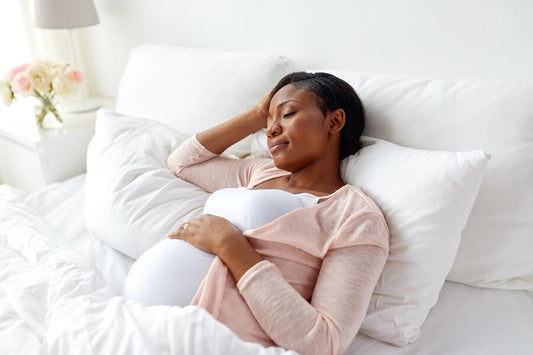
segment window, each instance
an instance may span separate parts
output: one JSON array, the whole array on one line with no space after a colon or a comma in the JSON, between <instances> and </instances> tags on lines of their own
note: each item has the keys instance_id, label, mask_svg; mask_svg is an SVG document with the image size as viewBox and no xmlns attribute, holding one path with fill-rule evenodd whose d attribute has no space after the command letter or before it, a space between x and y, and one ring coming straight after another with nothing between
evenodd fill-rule
<instances>
[{"instance_id":1,"label":"window","mask_svg":"<svg viewBox=\"0 0 533 355\"><path fill-rule=\"evenodd\" d=\"M22 0L2 0L0 3L0 43L2 55L0 57L0 77L3 77L12 67L26 63L31 60L29 42L26 35L27 17L27 2Z\"/></svg>"}]
</instances>

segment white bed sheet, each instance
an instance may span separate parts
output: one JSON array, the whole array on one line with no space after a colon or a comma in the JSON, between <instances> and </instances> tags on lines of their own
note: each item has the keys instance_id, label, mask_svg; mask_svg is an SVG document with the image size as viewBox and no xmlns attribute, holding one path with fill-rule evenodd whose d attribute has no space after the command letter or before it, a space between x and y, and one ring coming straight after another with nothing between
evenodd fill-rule
<instances>
[{"instance_id":1,"label":"white bed sheet","mask_svg":"<svg viewBox=\"0 0 533 355\"><path fill-rule=\"evenodd\" d=\"M439 301L430 314L422 329L422 334L415 343L399 348L375 340L359 334L351 345L346 354L421 354L533 354L533 293L522 291L508 291L492 289L483 289L450 282L446 282L442 290ZM51 185L26 197L26 201L31 208L55 228L61 244L70 250L80 254L99 270L111 294L120 295L127 272L134 260L114 250L95 238L86 230L83 215L83 188L85 176L81 175L64 182ZM28 344L34 343L36 339L29 339ZM23 328L28 325L18 324Z\"/></svg>"},{"instance_id":2,"label":"white bed sheet","mask_svg":"<svg viewBox=\"0 0 533 355\"><path fill-rule=\"evenodd\" d=\"M101 273L105 283L113 289L116 295L121 295L125 279L129 269L135 260L115 250L90 234L85 225L84 212L84 189L85 175L83 174L60 183L50 185L26 197L26 203L32 208L56 229L61 237L62 244L71 250L78 252L97 268Z\"/></svg>"},{"instance_id":3,"label":"white bed sheet","mask_svg":"<svg viewBox=\"0 0 533 355\"><path fill-rule=\"evenodd\" d=\"M513 291L479 288L447 281L441 291L438 303L431 311L426 321L422 327L420 337L412 344L399 348L375 341L361 334L358 335L348 351L349 354L370 354L391 355L404 354L415 355L438 354L533 354L533 293L522 291Z\"/></svg>"}]
</instances>

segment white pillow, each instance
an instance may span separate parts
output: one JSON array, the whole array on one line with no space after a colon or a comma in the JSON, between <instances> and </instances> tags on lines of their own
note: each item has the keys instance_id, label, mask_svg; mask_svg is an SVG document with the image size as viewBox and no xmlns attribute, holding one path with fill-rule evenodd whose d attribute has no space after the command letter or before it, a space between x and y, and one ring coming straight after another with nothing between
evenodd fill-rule
<instances>
[{"instance_id":1,"label":"white pillow","mask_svg":"<svg viewBox=\"0 0 533 355\"><path fill-rule=\"evenodd\" d=\"M342 161L341 174L345 182L358 186L379 205L386 218L390 231L390 253L382 274L372 296L368 311L360 331L368 336L397 345L403 345L414 341L420 333L420 328L432 307L437 303L439 292L453 263L464 227L481 183L488 159L487 155L481 150L462 152L430 151L409 148L372 138L363 138L364 149Z\"/></svg>"},{"instance_id":2,"label":"white pillow","mask_svg":"<svg viewBox=\"0 0 533 355\"><path fill-rule=\"evenodd\" d=\"M359 187L379 205L386 218L391 233L389 257L371 299L369 309L360 331L368 336L397 345L404 345L415 340L431 308L436 304L440 290L453 263L464 227L477 194L489 157L482 151L453 152L420 150L404 147L378 139L363 137L364 146L358 153L343 160L341 166L341 176L345 182ZM252 156L269 156L263 129L253 134Z\"/></svg>"},{"instance_id":3,"label":"white pillow","mask_svg":"<svg viewBox=\"0 0 533 355\"><path fill-rule=\"evenodd\" d=\"M86 181L85 186L85 215L87 227L93 234L112 247L133 258L137 258L146 250L164 238L168 232L176 230L180 224L201 214L208 193L197 187L176 177L167 167L166 160L168 156L187 136L166 125L150 120L124 116L102 109L97 114L95 134L88 148Z\"/></svg>"},{"instance_id":4,"label":"white pillow","mask_svg":"<svg viewBox=\"0 0 533 355\"><path fill-rule=\"evenodd\" d=\"M116 110L122 114L153 119L171 126L188 135L210 128L239 114L252 107L275 86L279 79L293 70L294 66L292 62L278 55L265 53L235 52L167 45L150 44L137 47L130 54L128 63L120 82L116 103ZM249 153L249 140L244 140L227 150L233 153Z\"/></svg>"},{"instance_id":5,"label":"white pillow","mask_svg":"<svg viewBox=\"0 0 533 355\"><path fill-rule=\"evenodd\" d=\"M365 106L368 115L364 134L399 144L420 149L454 151L482 149L492 156L470 216L462 235L461 243L448 280L483 287L533 290L533 91L533 81L521 80L450 78L439 78L361 73L346 71L331 71L355 87Z\"/></svg>"}]
</instances>

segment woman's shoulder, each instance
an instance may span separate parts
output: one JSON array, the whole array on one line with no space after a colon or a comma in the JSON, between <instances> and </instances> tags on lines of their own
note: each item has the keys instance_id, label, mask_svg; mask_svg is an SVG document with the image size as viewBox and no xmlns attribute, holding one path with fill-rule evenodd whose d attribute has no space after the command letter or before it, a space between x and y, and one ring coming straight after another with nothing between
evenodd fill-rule
<instances>
[{"instance_id":1,"label":"woman's shoulder","mask_svg":"<svg viewBox=\"0 0 533 355\"><path fill-rule=\"evenodd\" d=\"M263 182L279 177L290 175L290 172L277 168L272 159L268 158L252 158L254 168L251 172L251 176L247 187L252 188L257 185Z\"/></svg>"},{"instance_id":2,"label":"woman's shoulder","mask_svg":"<svg viewBox=\"0 0 533 355\"><path fill-rule=\"evenodd\" d=\"M382 215L382 212L378 205L372 197L366 193L360 188L356 186L352 185L346 184L335 192L329 197L336 199L342 203L345 203L353 209L363 212L373 212Z\"/></svg>"},{"instance_id":3,"label":"woman's shoulder","mask_svg":"<svg viewBox=\"0 0 533 355\"><path fill-rule=\"evenodd\" d=\"M359 187L347 184L338 190L338 196L333 196L336 200L334 204L337 205L334 210L338 211L339 225L338 223L339 230L343 232L339 234L331 245L333 247L347 246L365 244L378 246L388 252L389 236L389 229L384 215L376 202Z\"/></svg>"}]
</instances>

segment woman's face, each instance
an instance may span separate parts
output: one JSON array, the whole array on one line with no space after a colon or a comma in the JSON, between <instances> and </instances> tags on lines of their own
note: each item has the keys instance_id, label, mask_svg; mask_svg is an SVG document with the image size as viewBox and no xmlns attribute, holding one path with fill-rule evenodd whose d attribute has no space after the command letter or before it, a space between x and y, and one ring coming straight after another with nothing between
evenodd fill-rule
<instances>
[{"instance_id":1,"label":"woman's face","mask_svg":"<svg viewBox=\"0 0 533 355\"><path fill-rule=\"evenodd\" d=\"M280 89L272 98L269 109L266 132L269 149L276 166L281 169L294 172L311 165L319 159L323 158L328 138L328 121L317 105L317 99L314 93L301 89L289 84Z\"/></svg>"}]
</instances>

